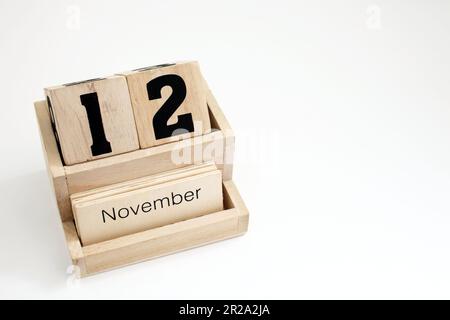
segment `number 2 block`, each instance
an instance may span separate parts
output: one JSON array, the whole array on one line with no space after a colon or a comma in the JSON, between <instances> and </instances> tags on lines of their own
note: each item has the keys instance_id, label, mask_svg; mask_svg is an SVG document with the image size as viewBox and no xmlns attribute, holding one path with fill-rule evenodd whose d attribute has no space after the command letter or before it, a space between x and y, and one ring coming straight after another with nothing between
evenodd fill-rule
<instances>
[{"instance_id":1,"label":"number 2 block","mask_svg":"<svg viewBox=\"0 0 450 320\"><path fill-rule=\"evenodd\" d=\"M204 82L197 62L181 62L174 64L168 64L139 69L123 73L127 80L141 148L146 148L189 137L201 135L210 132L211 128L206 100L206 94Z\"/></svg>"},{"instance_id":2,"label":"number 2 block","mask_svg":"<svg viewBox=\"0 0 450 320\"><path fill-rule=\"evenodd\" d=\"M95 79L47 88L45 89L53 127L66 165L74 164L135 150L139 148L138 138L129 94L126 79L122 76L113 76L106 78Z\"/></svg>"}]
</instances>

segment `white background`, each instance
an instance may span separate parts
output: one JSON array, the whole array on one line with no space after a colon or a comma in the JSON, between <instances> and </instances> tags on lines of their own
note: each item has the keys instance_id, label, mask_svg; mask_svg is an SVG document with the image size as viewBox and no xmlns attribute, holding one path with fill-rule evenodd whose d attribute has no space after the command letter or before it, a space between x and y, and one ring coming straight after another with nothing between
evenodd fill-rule
<instances>
[{"instance_id":1,"label":"white background","mask_svg":"<svg viewBox=\"0 0 450 320\"><path fill-rule=\"evenodd\" d=\"M446 1L203 1L50 1L0 0L0 88L3 101L0 110L1 161L0 172L0 298L382 298L450 298L450 3ZM70 262L47 177L32 102L43 98L43 87L85 79L155 64L188 59L199 60L204 75L235 131L237 140L234 179L252 215L246 236L94 276L77 283L66 271Z\"/></svg>"}]
</instances>

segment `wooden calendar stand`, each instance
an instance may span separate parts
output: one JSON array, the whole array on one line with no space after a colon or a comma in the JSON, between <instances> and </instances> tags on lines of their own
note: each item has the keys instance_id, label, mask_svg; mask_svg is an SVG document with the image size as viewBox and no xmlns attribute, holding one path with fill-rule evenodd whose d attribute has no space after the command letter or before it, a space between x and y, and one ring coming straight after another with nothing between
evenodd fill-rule
<instances>
[{"instance_id":1,"label":"wooden calendar stand","mask_svg":"<svg viewBox=\"0 0 450 320\"><path fill-rule=\"evenodd\" d=\"M207 90L207 100L212 128L212 132L203 136L126 153L70 166L63 165L51 124L47 101L37 101L35 107L48 171L62 222L68 248L73 264L79 266L81 277L110 269L165 255L244 234L247 230L249 213L232 179L232 162L234 147L234 135L225 117L210 90ZM224 210L199 217L128 235L106 241L85 246L81 244L74 222L70 200L71 194L166 171L189 165L187 164L175 164L171 159L172 152L179 150L188 150L191 154L200 153L213 143L217 143L222 147L217 151L203 157L202 161L214 161L222 171L223 183Z\"/></svg>"}]
</instances>

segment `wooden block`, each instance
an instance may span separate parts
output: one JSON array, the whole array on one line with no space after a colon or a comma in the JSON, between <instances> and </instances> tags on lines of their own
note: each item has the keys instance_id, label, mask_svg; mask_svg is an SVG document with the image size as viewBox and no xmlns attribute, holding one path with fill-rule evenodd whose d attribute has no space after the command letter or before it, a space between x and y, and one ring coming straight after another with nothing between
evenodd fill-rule
<instances>
[{"instance_id":1,"label":"wooden block","mask_svg":"<svg viewBox=\"0 0 450 320\"><path fill-rule=\"evenodd\" d=\"M45 91L48 101L56 136L59 143L63 158L66 165L70 165L87 161L106 157L139 149L139 144L126 79L121 76L113 76L108 78L94 79L81 82L46 88Z\"/></svg>"},{"instance_id":2,"label":"wooden block","mask_svg":"<svg viewBox=\"0 0 450 320\"><path fill-rule=\"evenodd\" d=\"M179 62L181 63L163 65L139 69L123 73L127 79L130 94L141 148L146 148L165 143L208 133L211 129L206 100L206 88L197 62Z\"/></svg>"},{"instance_id":3,"label":"wooden block","mask_svg":"<svg viewBox=\"0 0 450 320\"><path fill-rule=\"evenodd\" d=\"M223 210L222 178L220 170L214 170L209 172L197 174L183 178L177 179L162 183L125 191L119 194L108 195L103 198L85 201L81 199L72 206L78 233L84 246L111 239L180 221Z\"/></svg>"}]
</instances>

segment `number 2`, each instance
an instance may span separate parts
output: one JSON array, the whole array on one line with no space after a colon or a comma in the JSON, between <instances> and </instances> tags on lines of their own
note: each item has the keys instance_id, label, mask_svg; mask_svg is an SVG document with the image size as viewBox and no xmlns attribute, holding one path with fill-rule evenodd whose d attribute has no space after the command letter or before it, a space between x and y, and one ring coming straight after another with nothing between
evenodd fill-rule
<instances>
[{"instance_id":1,"label":"number 2","mask_svg":"<svg viewBox=\"0 0 450 320\"><path fill-rule=\"evenodd\" d=\"M161 91L163 87L168 86L172 87L172 94L163 104L153 117L153 126L155 137L157 140L170 137L174 135L176 130L180 130L180 134L187 132L194 132L194 125L192 115L191 113L182 114L177 116L177 122L168 126L167 122L177 109L183 102L186 96L186 86L184 81L180 76L173 74L167 74L153 79L147 83L147 91L149 100L161 99Z\"/></svg>"}]
</instances>

